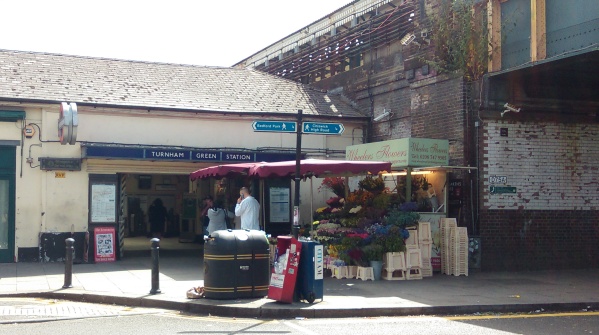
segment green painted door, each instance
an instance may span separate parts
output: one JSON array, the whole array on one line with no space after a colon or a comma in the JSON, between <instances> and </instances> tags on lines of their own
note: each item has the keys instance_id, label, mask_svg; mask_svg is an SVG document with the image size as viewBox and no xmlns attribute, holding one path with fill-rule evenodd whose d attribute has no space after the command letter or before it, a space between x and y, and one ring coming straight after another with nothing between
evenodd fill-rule
<instances>
[{"instance_id":1,"label":"green painted door","mask_svg":"<svg viewBox=\"0 0 599 335\"><path fill-rule=\"evenodd\" d=\"M9 263L14 262L15 222L15 179L16 157L16 147L10 147L0 146L0 263Z\"/></svg>"}]
</instances>

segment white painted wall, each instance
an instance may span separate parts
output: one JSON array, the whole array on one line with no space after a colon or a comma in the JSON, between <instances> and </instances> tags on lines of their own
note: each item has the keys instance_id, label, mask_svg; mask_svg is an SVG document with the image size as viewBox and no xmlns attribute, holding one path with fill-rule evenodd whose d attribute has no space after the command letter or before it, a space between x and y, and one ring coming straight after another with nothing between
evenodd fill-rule
<instances>
[{"instance_id":1,"label":"white painted wall","mask_svg":"<svg viewBox=\"0 0 599 335\"><path fill-rule=\"evenodd\" d=\"M295 148L296 142L296 137L294 133L278 133L254 132L252 128L252 121L262 118L242 119L229 116L218 119L199 118L201 116L187 117L165 117L141 115L111 115L107 117L106 113L88 113L84 111L80 116L80 123L78 141L140 144L210 148L239 148L254 149L262 147ZM352 143L352 132L354 136L353 142L362 143L362 129L352 130L358 126L344 123L346 129L341 136L307 135L302 135L302 148L309 148L343 150ZM57 130L52 130L54 135L57 136Z\"/></svg>"},{"instance_id":2,"label":"white painted wall","mask_svg":"<svg viewBox=\"0 0 599 335\"><path fill-rule=\"evenodd\" d=\"M599 124L570 124L529 122L490 121L485 123L484 146L484 159L486 163L482 171L483 193L484 206L490 209L523 210L596 210L599 206L599 169L596 164L599 160ZM507 176L507 183L494 185L517 187L517 194L490 194L489 189L492 184L488 181L490 176ZM507 128L508 136L504 137L500 135L500 128Z\"/></svg>"},{"instance_id":3,"label":"white painted wall","mask_svg":"<svg viewBox=\"0 0 599 335\"><path fill-rule=\"evenodd\" d=\"M274 148L295 148L296 134L266 133L255 133L250 126L253 119L225 117L218 119L201 118L197 116L140 114L120 110L106 111L97 111L80 107L78 135L78 141L169 146L180 146L202 148L229 148L252 149L267 147ZM87 230L88 216L88 174L86 159L82 164L82 171L66 171L66 178L56 178L55 171L40 171L38 157L69 158L81 158L81 145L61 145L55 142L39 142L37 127L35 136L23 142L23 157L17 156L16 193L16 255L19 247L38 247L40 232L81 232ZM345 150L346 146L362 142L362 129L352 130L358 126L344 122L345 133L341 136L303 135L302 148L313 149ZM26 109L26 123L37 123L42 130L41 141L57 141L58 105ZM301 182L301 221L308 223L311 219L309 182ZM0 140L21 140L20 123L0 122ZM327 198L316 190L321 182L314 180L315 209L321 206ZM168 163L160 162L166 166L160 172L169 173L168 166L177 166L177 162ZM30 151L33 159L32 168L26 161ZM102 170L108 173L126 172L108 169ZM157 164L148 161L141 164ZM23 163L21 175L21 160Z\"/></svg>"}]
</instances>

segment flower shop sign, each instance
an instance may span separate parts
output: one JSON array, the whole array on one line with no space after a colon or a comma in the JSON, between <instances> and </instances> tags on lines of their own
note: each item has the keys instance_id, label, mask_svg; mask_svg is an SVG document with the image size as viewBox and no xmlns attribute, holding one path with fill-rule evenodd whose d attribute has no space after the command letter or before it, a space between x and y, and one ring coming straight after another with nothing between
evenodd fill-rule
<instances>
[{"instance_id":1,"label":"flower shop sign","mask_svg":"<svg viewBox=\"0 0 599 335\"><path fill-rule=\"evenodd\" d=\"M399 139L356 145L346 147L346 160L355 161L382 161L391 162L393 168L410 167L427 167L448 165L449 161L449 145L448 140L436 139L412 138L404 138Z\"/></svg>"}]
</instances>

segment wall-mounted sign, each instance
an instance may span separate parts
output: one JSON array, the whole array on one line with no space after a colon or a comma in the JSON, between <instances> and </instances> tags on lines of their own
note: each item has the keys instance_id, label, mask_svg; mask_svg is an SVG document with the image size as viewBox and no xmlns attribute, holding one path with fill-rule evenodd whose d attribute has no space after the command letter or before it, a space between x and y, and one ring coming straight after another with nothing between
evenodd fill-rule
<instances>
[{"instance_id":1,"label":"wall-mounted sign","mask_svg":"<svg viewBox=\"0 0 599 335\"><path fill-rule=\"evenodd\" d=\"M500 128L500 136L503 137L508 137L509 135L508 128Z\"/></svg>"},{"instance_id":2,"label":"wall-mounted sign","mask_svg":"<svg viewBox=\"0 0 599 335\"><path fill-rule=\"evenodd\" d=\"M151 149L146 149L145 156L148 159L152 159L161 160L165 159L170 160L190 160L190 150L185 150Z\"/></svg>"},{"instance_id":3,"label":"wall-mounted sign","mask_svg":"<svg viewBox=\"0 0 599 335\"><path fill-rule=\"evenodd\" d=\"M76 143L78 123L78 112L76 103L70 103L63 102L60 106L60 114L58 122L58 134L60 139L60 143L64 145L66 144L70 144L72 145Z\"/></svg>"},{"instance_id":4,"label":"wall-mounted sign","mask_svg":"<svg viewBox=\"0 0 599 335\"><path fill-rule=\"evenodd\" d=\"M270 222L289 222L290 204L290 188L274 187L269 188L270 202Z\"/></svg>"},{"instance_id":5,"label":"wall-mounted sign","mask_svg":"<svg viewBox=\"0 0 599 335\"><path fill-rule=\"evenodd\" d=\"M393 168L410 167L421 167L444 166L449 164L449 147L448 140L412 138L405 138L393 140L370 143L350 146L346 148L346 159L354 161L380 161L391 162Z\"/></svg>"},{"instance_id":6,"label":"wall-mounted sign","mask_svg":"<svg viewBox=\"0 0 599 335\"><path fill-rule=\"evenodd\" d=\"M448 194L449 200L462 200L463 198L463 180L461 179L450 179L448 187Z\"/></svg>"},{"instance_id":7,"label":"wall-mounted sign","mask_svg":"<svg viewBox=\"0 0 599 335\"><path fill-rule=\"evenodd\" d=\"M56 171L55 174L55 178L66 178L66 172L62 171Z\"/></svg>"},{"instance_id":8,"label":"wall-mounted sign","mask_svg":"<svg viewBox=\"0 0 599 335\"><path fill-rule=\"evenodd\" d=\"M39 157L40 165L40 169L50 171L52 170L81 171L81 158L61 158Z\"/></svg>"},{"instance_id":9,"label":"wall-mounted sign","mask_svg":"<svg viewBox=\"0 0 599 335\"><path fill-rule=\"evenodd\" d=\"M344 132L344 128L343 124L339 123L332 123L310 122L303 122L302 127L302 132L306 134L310 134L333 135L340 135Z\"/></svg>"},{"instance_id":10,"label":"wall-mounted sign","mask_svg":"<svg viewBox=\"0 0 599 335\"><path fill-rule=\"evenodd\" d=\"M507 184L507 176L496 176L494 175L489 177L489 183L492 184Z\"/></svg>"},{"instance_id":11,"label":"wall-mounted sign","mask_svg":"<svg viewBox=\"0 0 599 335\"><path fill-rule=\"evenodd\" d=\"M162 149L152 148L139 148L108 146L89 146L84 148L84 157L89 158L111 158L170 161L216 162L249 162L264 161L273 162L280 161L295 160L295 153L262 152L248 151L207 150L190 150L172 149L166 148Z\"/></svg>"},{"instance_id":12,"label":"wall-mounted sign","mask_svg":"<svg viewBox=\"0 0 599 335\"><path fill-rule=\"evenodd\" d=\"M257 132L284 132L288 133L292 132L296 132L297 122L293 122L273 120L262 120L258 121L253 121L252 126L253 130Z\"/></svg>"},{"instance_id":13,"label":"wall-mounted sign","mask_svg":"<svg viewBox=\"0 0 599 335\"><path fill-rule=\"evenodd\" d=\"M116 185L112 184L93 184L91 187L91 209L90 207L91 215L91 223L111 223L116 222Z\"/></svg>"},{"instance_id":14,"label":"wall-mounted sign","mask_svg":"<svg viewBox=\"0 0 599 335\"><path fill-rule=\"evenodd\" d=\"M489 189L491 194L513 194L517 193L517 189L516 187L498 186L490 186L490 188Z\"/></svg>"}]
</instances>

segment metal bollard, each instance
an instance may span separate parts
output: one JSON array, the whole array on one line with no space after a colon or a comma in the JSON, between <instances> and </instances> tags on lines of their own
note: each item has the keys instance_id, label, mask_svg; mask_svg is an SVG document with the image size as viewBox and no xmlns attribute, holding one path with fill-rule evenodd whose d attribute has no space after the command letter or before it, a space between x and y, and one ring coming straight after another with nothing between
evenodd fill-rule
<instances>
[{"instance_id":1,"label":"metal bollard","mask_svg":"<svg viewBox=\"0 0 599 335\"><path fill-rule=\"evenodd\" d=\"M152 244L151 245L152 267L152 271L151 276L152 286L150 294L157 294L161 293L159 286L159 247L160 239L156 238L151 239Z\"/></svg>"},{"instance_id":2,"label":"metal bollard","mask_svg":"<svg viewBox=\"0 0 599 335\"><path fill-rule=\"evenodd\" d=\"M65 266L64 284L62 288L72 288L72 276L73 260L74 242L74 238L67 238L65 241L66 245Z\"/></svg>"}]
</instances>

